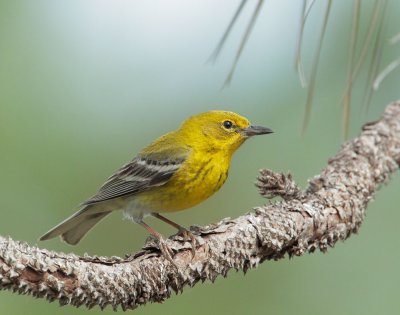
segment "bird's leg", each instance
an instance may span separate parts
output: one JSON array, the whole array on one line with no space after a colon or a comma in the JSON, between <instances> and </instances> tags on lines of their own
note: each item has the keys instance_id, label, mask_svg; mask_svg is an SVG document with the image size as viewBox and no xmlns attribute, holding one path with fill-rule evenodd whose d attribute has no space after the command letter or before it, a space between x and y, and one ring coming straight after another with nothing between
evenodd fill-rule
<instances>
[{"instance_id":1,"label":"bird's leg","mask_svg":"<svg viewBox=\"0 0 400 315\"><path fill-rule=\"evenodd\" d=\"M178 233L180 233L183 235L184 239L188 239L191 241L192 249L192 257L196 256L195 255L195 250L198 244L198 242L196 238L193 234L193 233L188 230L184 227L174 222L163 216L158 213L151 213L151 215L172 226L178 229Z\"/></svg>"},{"instance_id":2,"label":"bird's leg","mask_svg":"<svg viewBox=\"0 0 400 315\"><path fill-rule=\"evenodd\" d=\"M154 236L155 236L159 243L159 248L164 257L170 261L176 267L175 263L172 258L173 256L173 252L166 243L164 237L158 232L152 228L142 220L138 220L137 224L138 223L142 226Z\"/></svg>"}]
</instances>

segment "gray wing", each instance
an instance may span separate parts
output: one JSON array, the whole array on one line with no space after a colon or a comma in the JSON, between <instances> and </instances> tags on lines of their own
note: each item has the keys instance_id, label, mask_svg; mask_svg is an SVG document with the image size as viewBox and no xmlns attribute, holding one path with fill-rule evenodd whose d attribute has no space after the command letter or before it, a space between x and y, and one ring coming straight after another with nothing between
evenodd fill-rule
<instances>
[{"instance_id":1,"label":"gray wing","mask_svg":"<svg viewBox=\"0 0 400 315\"><path fill-rule=\"evenodd\" d=\"M124 165L114 174L110 177L93 197L83 203L82 206L90 205L130 194L134 194L156 186L160 186L166 183L181 166L185 160L184 158L172 160L171 159L159 160L143 157L136 157L131 161Z\"/></svg>"}]
</instances>

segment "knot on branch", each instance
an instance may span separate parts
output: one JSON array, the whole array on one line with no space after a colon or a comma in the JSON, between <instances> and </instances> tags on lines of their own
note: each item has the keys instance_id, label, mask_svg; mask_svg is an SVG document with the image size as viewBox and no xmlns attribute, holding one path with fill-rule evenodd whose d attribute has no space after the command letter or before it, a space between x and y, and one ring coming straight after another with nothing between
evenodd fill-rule
<instances>
[{"instance_id":1,"label":"knot on branch","mask_svg":"<svg viewBox=\"0 0 400 315\"><path fill-rule=\"evenodd\" d=\"M294 199L300 199L303 194L301 190L297 185L293 179L291 174L289 172L286 176L284 173L276 173L271 170L267 169L261 169L259 175L255 184L258 189L260 194L267 199L271 199L278 196L287 201Z\"/></svg>"}]
</instances>

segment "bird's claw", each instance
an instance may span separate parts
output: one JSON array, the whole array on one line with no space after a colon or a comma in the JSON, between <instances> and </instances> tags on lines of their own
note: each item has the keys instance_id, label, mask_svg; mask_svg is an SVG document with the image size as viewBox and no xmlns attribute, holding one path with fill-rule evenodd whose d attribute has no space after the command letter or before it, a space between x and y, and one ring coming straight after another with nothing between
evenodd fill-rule
<instances>
[{"instance_id":1,"label":"bird's claw","mask_svg":"<svg viewBox=\"0 0 400 315\"><path fill-rule=\"evenodd\" d=\"M173 251L167 243L167 242L168 241L163 238L158 238L157 241L158 245L157 243L159 249L161 253L170 263L176 267L178 267L177 266L173 259L174 253Z\"/></svg>"},{"instance_id":2,"label":"bird's claw","mask_svg":"<svg viewBox=\"0 0 400 315\"><path fill-rule=\"evenodd\" d=\"M179 234L180 234L183 236L184 240L190 240L191 244L191 247L192 259L195 257L196 249L200 244L195 235L190 231L184 228L180 228L179 230Z\"/></svg>"}]
</instances>

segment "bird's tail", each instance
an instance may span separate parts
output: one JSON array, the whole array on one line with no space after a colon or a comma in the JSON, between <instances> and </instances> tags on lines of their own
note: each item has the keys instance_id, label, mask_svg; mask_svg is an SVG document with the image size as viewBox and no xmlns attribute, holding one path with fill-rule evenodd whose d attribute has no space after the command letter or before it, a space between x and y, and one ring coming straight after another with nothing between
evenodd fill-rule
<instances>
[{"instance_id":1,"label":"bird's tail","mask_svg":"<svg viewBox=\"0 0 400 315\"><path fill-rule=\"evenodd\" d=\"M86 234L92 227L109 214L111 211L104 210L97 205L90 205L86 206L71 216L60 223L45 234L39 238L42 240L47 240L55 237L60 236L62 240L71 245L76 245Z\"/></svg>"}]
</instances>

